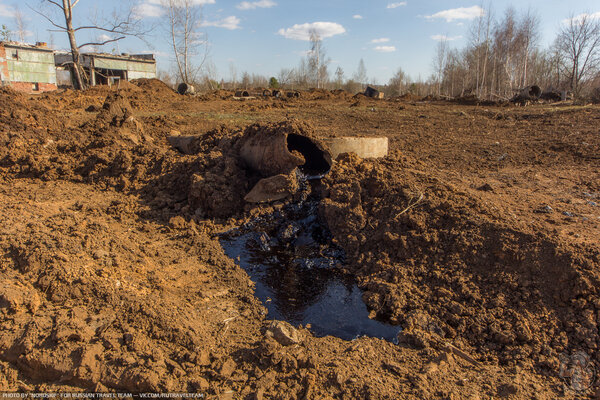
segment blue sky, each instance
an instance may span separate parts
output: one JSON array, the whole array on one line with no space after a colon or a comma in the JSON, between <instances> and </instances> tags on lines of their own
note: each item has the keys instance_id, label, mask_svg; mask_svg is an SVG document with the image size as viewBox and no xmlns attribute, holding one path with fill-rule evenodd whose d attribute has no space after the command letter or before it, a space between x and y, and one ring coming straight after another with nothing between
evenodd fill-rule
<instances>
[{"instance_id":1,"label":"blue sky","mask_svg":"<svg viewBox=\"0 0 600 400\"><path fill-rule=\"evenodd\" d=\"M452 47L463 47L468 37L469 25L478 13L482 1L436 0L294 0L193 0L203 4L204 31L210 43L210 59L215 66L218 77L228 79L230 75L230 64L234 64L239 78L243 71L275 77L280 69L295 67L310 44L305 40L308 27L316 27L322 35L325 51L331 59L330 69L331 73L340 65L343 69L347 78L356 71L360 58L364 59L370 81L376 83L386 83L399 66L413 78L427 78L432 72L431 65L438 37L444 36L453 39L449 42ZM493 15L500 16L511 4L519 12L530 10L539 16L541 23L541 45L546 46L551 43L563 20L570 16L586 12L600 17L600 0L524 0L516 1L494 0L492 4ZM47 30L51 27L44 19L30 10L27 4L41 11L40 0L0 0L0 23L14 29L14 8L18 6L26 16L29 42L50 41ZM150 40L151 47L136 39L128 39L119 43L117 51L133 53L149 51L157 54L159 69L169 69L172 62L164 30L156 28ZM80 0L75 18L83 22L100 8L109 13L114 9L126 6L126 0ZM149 23L158 23L161 18L160 0L132 0L139 14ZM68 42L65 33L53 33L56 48L68 48ZM118 46L110 44L103 50L110 52ZM83 36L77 39L81 42L89 38Z\"/></svg>"}]
</instances>

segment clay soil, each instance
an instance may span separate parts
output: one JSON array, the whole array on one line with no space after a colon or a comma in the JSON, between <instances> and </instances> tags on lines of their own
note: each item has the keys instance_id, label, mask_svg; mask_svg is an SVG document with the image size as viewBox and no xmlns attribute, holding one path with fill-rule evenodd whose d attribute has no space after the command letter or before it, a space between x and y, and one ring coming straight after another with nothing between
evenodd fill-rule
<instances>
[{"instance_id":1,"label":"clay soil","mask_svg":"<svg viewBox=\"0 0 600 400\"><path fill-rule=\"evenodd\" d=\"M31 96L2 89L0 96L0 390L11 392L197 392L214 399L516 399L599 398L598 387L576 379L583 373L590 377L600 361L600 107L563 104L511 105L469 105L447 102L420 102L410 98L378 101L337 92L313 91L298 98L236 100L223 91L196 97L179 96L159 81L138 81L116 92L106 88ZM320 214L346 254L345 271L357 279L372 317L401 326L398 344L364 336L348 342L335 337L315 337L308 327L298 327L298 344L284 344L264 333L269 322L266 310L254 296L250 277L225 255L216 235L282 205L248 205L242 200L259 178L237 159L237 140L246 132L259 130L298 132L314 137L353 136L388 136L391 154L381 160L362 160L353 155L342 155L322 184ZM180 154L165 139L173 134L198 135L194 155ZM587 354L586 366L567 362L573 354Z\"/></svg>"}]
</instances>

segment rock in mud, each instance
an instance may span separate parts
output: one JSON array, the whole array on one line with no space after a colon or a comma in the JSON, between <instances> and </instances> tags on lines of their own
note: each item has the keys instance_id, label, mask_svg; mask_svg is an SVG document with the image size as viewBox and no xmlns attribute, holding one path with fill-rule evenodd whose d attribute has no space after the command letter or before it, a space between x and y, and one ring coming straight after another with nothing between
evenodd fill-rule
<instances>
[{"instance_id":1,"label":"rock in mud","mask_svg":"<svg viewBox=\"0 0 600 400\"><path fill-rule=\"evenodd\" d=\"M284 199L296 192L298 188L298 183L293 174L287 175L282 174L263 179L259 181L245 197L244 200L251 203L261 203L275 201Z\"/></svg>"},{"instance_id":2,"label":"rock in mud","mask_svg":"<svg viewBox=\"0 0 600 400\"><path fill-rule=\"evenodd\" d=\"M274 339L282 345L286 346L294 344L298 344L300 342L298 333L296 329L288 323L283 321L271 321L267 327L266 336L275 338Z\"/></svg>"}]
</instances>

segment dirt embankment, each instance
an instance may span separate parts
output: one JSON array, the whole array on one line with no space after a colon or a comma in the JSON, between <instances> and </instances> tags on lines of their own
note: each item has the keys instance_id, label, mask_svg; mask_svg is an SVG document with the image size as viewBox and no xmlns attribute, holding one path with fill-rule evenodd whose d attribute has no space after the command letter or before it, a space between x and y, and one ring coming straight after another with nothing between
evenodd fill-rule
<instances>
[{"instance_id":1,"label":"dirt embankment","mask_svg":"<svg viewBox=\"0 0 600 400\"><path fill-rule=\"evenodd\" d=\"M12 391L198 391L214 398L375 398L574 398L570 378L560 375L562 356L581 351L599 362L600 256L597 240L590 239L598 230L597 137L591 120L600 117L596 109L548 110L484 109L453 105L401 105L381 101L349 107L354 98L315 90L309 99L285 100L285 107L257 108L274 100L246 104L227 98L195 99L180 96L157 80L139 80L135 87L58 93L29 97L4 89L0 90L0 279L0 389ZM242 199L260 178L239 160L239 137L256 131L298 133L310 136L389 135L394 151L385 159L371 162L344 155L323 182L321 213L347 258L346 270L365 288L364 299L374 317L402 326L399 346L372 337L347 342L333 337L315 338L308 329L299 328L293 345L276 340L247 275L224 255L215 235L281 205L246 205ZM179 154L166 141L173 131L196 134L195 154Z\"/></svg>"},{"instance_id":2,"label":"dirt embankment","mask_svg":"<svg viewBox=\"0 0 600 400\"><path fill-rule=\"evenodd\" d=\"M417 347L440 346L449 340L473 351L479 360L509 365L526 363L541 373L550 373L558 367L560 355L573 348L582 349L599 361L597 319L600 308L600 275L598 269L600 254L596 246L574 246L515 222L495 207L479 200L475 190L446 183L434 174L421 172L416 162L398 152L380 162L362 162L355 157L347 157L339 162L331 175L326 180L328 194L321 209L338 241L346 250L350 261L348 268L359 277L366 291L364 299L380 318L400 323L404 328L402 340Z\"/></svg>"}]
</instances>

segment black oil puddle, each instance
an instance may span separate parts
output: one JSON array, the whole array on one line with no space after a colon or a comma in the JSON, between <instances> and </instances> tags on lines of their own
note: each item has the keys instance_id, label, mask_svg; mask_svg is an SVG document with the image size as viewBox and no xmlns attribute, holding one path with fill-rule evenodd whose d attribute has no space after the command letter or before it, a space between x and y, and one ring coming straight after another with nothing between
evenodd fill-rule
<instances>
[{"instance_id":1,"label":"black oil puddle","mask_svg":"<svg viewBox=\"0 0 600 400\"><path fill-rule=\"evenodd\" d=\"M344 260L344 252L331 243L331 235L323 223L319 221L317 209L319 200L308 195L307 198L295 204L291 204L269 216L252 222L222 235L220 240L226 254L247 272L255 284L255 294L267 308L269 319L284 320L294 324L311 325L311 331L317 336L332 335L349 341L363 335L394 341L401 328L370 319L367 308L362 299L362 292L352 278L338 271Z\"/></svg>"}]
</instances>

